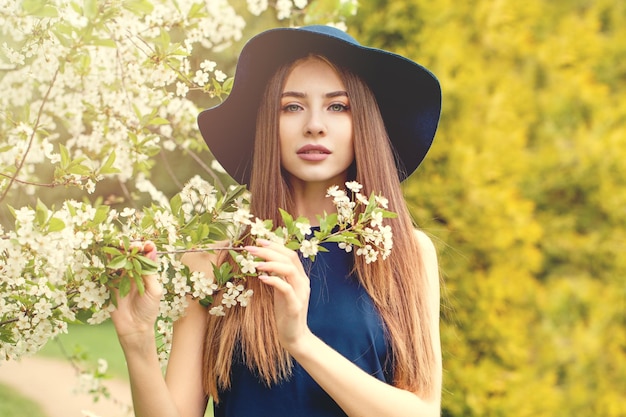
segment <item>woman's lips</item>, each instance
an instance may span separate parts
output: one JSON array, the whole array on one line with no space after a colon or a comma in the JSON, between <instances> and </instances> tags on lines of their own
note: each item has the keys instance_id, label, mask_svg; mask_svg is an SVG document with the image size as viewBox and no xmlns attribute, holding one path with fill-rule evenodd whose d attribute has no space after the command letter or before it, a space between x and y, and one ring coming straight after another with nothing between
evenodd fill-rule
<instances>
[{"instance_id":1,"label":"woman's lips","mask_svg":"<svg viewBox=\"0 0 626 417\"><path fill-rule=\"evenodd\" d=\"M327 158L331 153L328 149L322 146L318 145L305 145L297 150L297 155L302 159L308 161L321 161Z\"/></svg>"}]
</instances>

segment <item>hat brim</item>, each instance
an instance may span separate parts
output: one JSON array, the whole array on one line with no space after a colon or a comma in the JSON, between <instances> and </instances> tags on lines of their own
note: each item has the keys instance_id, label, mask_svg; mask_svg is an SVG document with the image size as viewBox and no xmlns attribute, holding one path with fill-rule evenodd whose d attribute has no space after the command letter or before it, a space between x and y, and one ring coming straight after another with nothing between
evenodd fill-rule
<instances>
[{"instance_id":1,"label":"hat brim","mask_svg":"<svg viewBox=\"0 0 626 417\"><path fill-rule=\"evenodd\" d=\"M349 69L365 81L375 96L389 136L398 158L396 162L400 181L404 180L420 165L431 145L438 125L441 109L441 90L437 78L426 68L397 54L360 45L349 36L329 27L318 26L307 28L277 28L259 34L246 43L240 56L231 93L221 104L199 113L198 123L201 133L213 155L233 179L241 184L249 184L257 112L264 89L274 72L281 66L310 54L317 54L327 57L331 62Z\"/></svg>"}]
</instances>

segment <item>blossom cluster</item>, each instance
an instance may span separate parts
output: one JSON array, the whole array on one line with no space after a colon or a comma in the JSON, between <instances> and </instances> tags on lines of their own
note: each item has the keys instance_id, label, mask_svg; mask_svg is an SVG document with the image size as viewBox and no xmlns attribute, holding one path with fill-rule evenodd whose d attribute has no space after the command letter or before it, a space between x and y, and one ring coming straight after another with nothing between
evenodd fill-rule
<instances>
[{"instance_id":1,"label":"blossom cluster","mask_svg":"<svg viewBox=\"0 0 626 417\"><path fill-rule=\"evenodd\" d=\"M81 322L95 325L107 319L113 306L110 288L126 293L133 282L141 286L141 273L158 271L166 290L156 328L166 348L171 340L171 322L183 313L189 294L210 304L214 294L220 293L220 304L211 307L212 314L226 314L229 307L251 303L251 292L233 276L237 272L221 269L215 278L188 271L178 257L179 252L201 247L206 251L209 243L238 236L249 227L243 189L218 185L220 191L194 178L172 201L152 182L151 175L157 156L176 151L187 153L203 164L197 153L207 150L195 125L198 110L223 100L230 92L233 80L211 57L243 39L246 22L227 0L200 2L193 0L96 0L92 1L64 0L21 1L7 0L0 5L0 87L6 94L0 95L0 197L2 217L11 198L25 195L32 207L12 208L14 226L5 230L0 224L0 362L33 353L58 334L66 332L68 323ZM297 24L305 21L307 0L268 2L249 0L247 9L256 14L272 8L278 18ZM56 202L54 211L38 200L40 188L61 186L78 188L86 193L80 203L68 197ZM90 196L104 179L116 181L122 191L112 201L138 207L116 210ZM152 262L132 247L135 240L155 240L161 253L158 263ZM139 207L139 193L148 194L154 206ZM254 261L242 261L238 272L249 271ZM205 166L208 175L215 177L216 165ZM334 11L318 19L337 16Z\"/></svg>"},{"instance_id":2,"label":"blossom cluster","mask_svg":"<svg viewBox=\"0 0 626 417\"><path fill-rule=\"evenodd\" d=\"M378 195L373 195L369 198L361 193L362 185L354 181L346 183L347 188L353 196L348 198L347 192L336 186L332 187L328 190L327 196L333 198L333 202L337 209L339 224L353 226L353 230L358 231L363 239L355 254L364 256L367 264L376 261L380 252L382 259L386 259L390 254L393 244L391 226L383 224L383 219L390 216L390 212L386 211L388 207L388 201L385 197ZM355 208L360 205L366 207L365 211L360 214L355 226L354 216ZM354 245L349 242L340 242L339 246L348 252L352 251ZM364 225L361 229L360 224Z\"/></svg>"},{"instance_id":3,"label":"blossom cluster","mask_svg":"<svg viewBox=\"0 0 626 417\"><path fill-rule=\"evenodd\" d=\"M96 325L107 319L115 304L111 290L116 289L123 298L134 284L143 289L143 274L157 274L164 288L157 325L162 347L159 355L165 361L171 341L171 323L184 314L190 296L208 306L210 315L222 316L235 306L246 307L253 299L253 291L246 287L247 279L257 275L256 266L259 260L243 249L243 241L249 236L277 241L313 259L321 251L323 242L336 242L347 250L357 246L356 254L365 256L367 262L375 261L379 249L385 258L391 248L391 230L381 222L394 214L385 210L383 197L373 195L368 199L354 191L360 184L348 183L355 200L347 199L346 191L334 187L329 190L338 211L319 218L320 228L313 231L307 218L294 218L287 212L281 211L284 224L274 228L271 221L255 218L249 211L244 186L233 187L223 195L212 185L196 176L165 206L154 205L140 212L130 209L119 211L104 205L96 206L67 200L61 209L54 211L40 203L34 208L14 209L15 229L1 232L0 247L0 359L7 360L35 352L56 335L67 331L67 323L78 321ZM180 261L180 254L189 251L227 251L237 266L233 268L228 261L214 266L212 275L190 270ZM140 253L135 242L153 240L160 255L156 263Z\"/></svg>"},{"instance_id":4,"label":"blossom cluster","mask_svg":"<svg viewBox=\"0 0 626 417\"><path fill-rule=\"evenodd\" d=\"M240 234L247 226L236 223L247 215L241 189L227 189L218 180L221 166L197 154L207 150L196 127L197 110L217 104L229 94L233 81L217 58L247 35L241 3L228 0L91 0L0 1L0 101L0 328L0 363L36 352L51 338L68 331L68 323L98 324L107 319L113 307L110 288L125 292L133 281L141 285L141 273L158 272L165 289L156 330L161 343L160 358L166 360L172 336L171 322L183 313L189 295L210 304L214 294L223 294L210 308L211 314L222 315L235 305L245 306L252 301L252 292L233 278L232 271L221 270L220 280L187 269L176 255L224 238ZM308 0L248 0L247 9L256 17L270 9L283 24L324 23L344 28L342 16L352 14L335 8L333 2L308 9ZM194 178L172 202L151 178L157 162L182 153L191 156L215 181L221 192ZM106 370L102 364L95 370L80 373L80 389L97 397L107 393L101 382ZM134 240L156 240L161 254L157 265L132 248ZM100 200L99 184L104 179L120 184L120 192ZM72 187L72 197L47 196L38 192L43 188ZM24 198L33 206L10 210L15 222L9 227L7 206L22 206ZM51 210L37 199L52 198L57 209ZM240 261L240 270L247 274L254 261ZM113 210L104 204L121 203L132 208ZM141 201L148 196L155 206L142 208ZM235 204L233 212L223 208Z\"/></svg>"},{"instance_id":5,"label":"blossom cluster","mask_svg":"<svg viewBox=\"0 0 626 417\"><path fill-rule=\"evenodd\" d=\"M0 82L1 89L12 93L0 96L0 108L6 111L0 121L0 137L4 146L0 148L0 173L4 174L0 192L16 183L10 177L28 185L25 190L33 194L37 184L78 186L92 193L98 181L106 175L127 183L140 172L146 172L152 164L150 157L161 150L191 149L199 143L195 119L199 107L187 97L190 91L203 91L207 97L224 97L230 90L230 79L208 59L196 65L192 57L207 50L222 47L241 39L245 22L226 1L203 10L196 1L148 1L126 2L112 1L84 2L83 1L8 2L0 11L0 29L3 41L0 50L0 64L3 70ZM41 178L37 165L55 165L54 179ZM115 165L103 168L110 155L115 155ZM171 38L170 33L179 33L180 42ZM18 111L26 107L30 112Z\"/></svg>"},{"instance_id":6,"label":"blossom cluster","mask_svg":"<svg viewBox=\"0 0 626 417\"><path fill-rule=\"evenodd\" d=\"M151 188L149 173L156 155L164 151L200 152L205 150L195 123L199 108L215 105L229 94L233 80L209 54L228 48L242 39L246 25L243 18L227 0L200 2L193 0L138 0L134 1L102 0L83 2L76 0L49 0L25 2L10 0L0 6L0 90L12 93L0 95L0 199L21 183L21 189L33 195L38 186L75 186L93 194L99 181L107 177L125 183L139 181L138 188ZM307 0L285 0L269 5L262 1L248 1L248 9L257 15L269 9L273 10L279 19L287 19L295 9L303 13ZM49 171L38 168L46 165L55 167L53 179L49 178ZM115 163L105 164L113 154Z\"/></svg>"}]
</instances>

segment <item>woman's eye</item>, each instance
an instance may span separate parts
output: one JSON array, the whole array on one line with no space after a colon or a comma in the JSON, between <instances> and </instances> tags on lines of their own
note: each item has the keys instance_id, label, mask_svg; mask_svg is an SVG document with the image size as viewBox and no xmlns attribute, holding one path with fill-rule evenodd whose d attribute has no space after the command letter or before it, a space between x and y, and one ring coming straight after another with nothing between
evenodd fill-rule
<instances>
[{"instance_id":1,"label":"woman's eye","mask_svg":"<svg viewBox=\"0 0 626 417\"><path fill-rule=\"evenodd\" d=\"M288 104L284 106L283 105L283 110L287 112L296 112L300 110L301 108L299 105L295 104Z\"/></svg>"},{"instance_id":2,"label":"woman's eye","mask_svg":"<svg viewBox=\"0 0 626 417\"><path fill-rule=\"evenodd\" d=\"M329 109L330 110L334 112L338 112L347 111L349 108L349 106L342 103L335 103L330 106Z\"/></svg>"}]
</instances>

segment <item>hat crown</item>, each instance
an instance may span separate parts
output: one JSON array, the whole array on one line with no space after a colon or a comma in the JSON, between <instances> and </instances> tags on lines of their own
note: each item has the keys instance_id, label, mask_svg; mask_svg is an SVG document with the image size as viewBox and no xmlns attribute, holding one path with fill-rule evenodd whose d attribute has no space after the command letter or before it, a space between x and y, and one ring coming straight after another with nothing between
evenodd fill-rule
<instances>
[{"instance_id":1,"label":"hat crown","mask_svg":"<svg viewBox=\"0 0 626 417\"><path fill-rule=\"evenodd\" d=\"M341 30L331 26L321 25L311 25L298 28L301 30L315 33L330 36L355 45L360 46L360 44L357 40L347 33Z\"/></svg>"}]
</instances>

